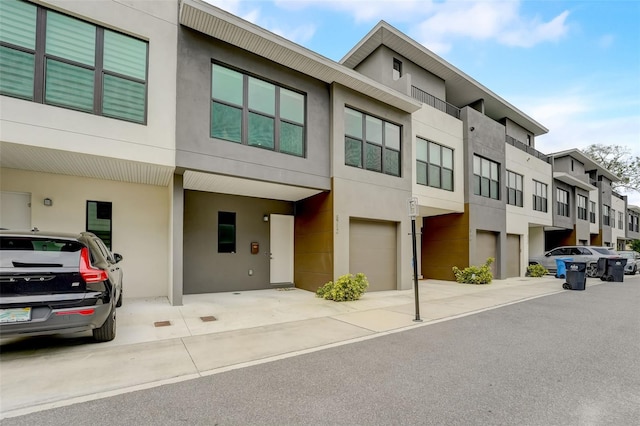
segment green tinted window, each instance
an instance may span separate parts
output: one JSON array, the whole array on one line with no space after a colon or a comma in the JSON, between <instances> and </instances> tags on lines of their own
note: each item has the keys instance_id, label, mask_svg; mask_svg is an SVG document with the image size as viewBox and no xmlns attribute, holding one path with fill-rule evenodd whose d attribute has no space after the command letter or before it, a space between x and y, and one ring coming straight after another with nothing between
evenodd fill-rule
<instances>
[{"instance_id":1,"label":"green tinted window","mask_svg":"<svg viewBox=\"0 0 640 426\"><path fill-rule=\"evenodd\" d=\"M95 45L96 27L92 25L74 18L51 11L47 11L46 42L46 53L84 64L93 66L95 63Z\"/></svg>"},{"instance_id":2,"label":"green tinted window","mask_svg":"<svg viewBox=\"0 0 640 426\"><path fill-rule=\"evenodd\" d=\"M249 89L249 108L252 110L261 112L266 114L273 115L275 114L275 85L253 78L249 77L248 81Z\"/></svg>"},{"instance_id":3,"label":"green tinted window","mask_svg":"<svg viewBox=\"0 0 640 426\"><path fill-rule=\"evenodd\" d=\"M230 103L237 105L243 105L243 75L237 72L215 64L213 65L212 80L212 97L215 99Z\"/></svg>"},{"instance_id":4,"label":"green tinted window","mask_svg":"<svg viewBox=\"0 0 640 426\"><path fill-rule=\"evenodd\" d=\"M304 124L304 96L286 89L280 88L280 114L281 118L300 124Z\"/></svg>"},{"instance_id":5,"label":"green tinted window","mask_svg":"<svg viewBox=\"0 0 640 426\"><path fill-rule=\"evenodd\" d=\"M138 79L142 80L146 80L147 43L109 30L104 30L104 69Z\"/></svg>"},{"instance_id":6,"label":"green tinted window","mask_svg":"<svg viewBox=\"0 0 640 426\"><path fill-rule=\"evenodd\" d=\"M241 109L232 107L215 102L212 103L211 132L212 137L241 143L242 111Z\"/></svg>"},{"instance_id":7,"label":"green tinted window","mask_svg":"<svg viewBox=\"0 0 640 426\"><path fill-rule=\"evenodd\" d=\"M366 138L368 142L372 142L378 144L382 144L382 120L370 116L366 116Z\"/></svg>"},{"instance_id":8,"label":"green tinted window","mask_svg":"<svg viewBox=\"0 0 640 426\"><path fill-rule=\"evenodd\" d=\"M94 87L94 71L49 59L46 64L45 97L45 102L48 103L88 111L93 111Z\"/></svg>"},{"instance_id":9,"label":"green tinted window","mask_svg":"<svg viewBox=\"0 0 640 426\"><path fill-rule=\"evenodd\" d=\"M36 41L36 21L37 7L32 4L20 1L12 0L1 0L0 13L0 41L31 49L35 49Z\"/></svg>"},{"instance_id":10,"label":"green tinted window","mask_svg":"<svg viewBox=\"0 0 640 426\"><path fill-rule=\"evenodd\" d=\"M145 112L145 85L140 83L108 75L104 75L103 86L103 113L104 115L141 123L144 122Z\"/></svg>"},{"instance_id":11,"label":"green tinted window","mask_svg":"<svg viewBox=\"0 0 640 426\"><path fill-rule=\"evenodd\" d=\"M274 121L272 118L253 113L250 112L248 122L248 141L249 145L263 147L263 148L274 149Z\"/></svg>"},{"instance_id":12,"label":"green tinted window","mask_svg":"<svg viewBox=\"0 0 640 426\"><path fill-rule=\"evenodd\" d=\"M400 127L391 123L386 122L384 128L385 126L385 146L396 150L400 150Z\"/></svg>"},{"instance_id":13,"label":"green tinted window","mask_svg":"<svg viewBox=\"0 0 640 426\"><path fill-rule=\"evenodd\" d=\"M7 95L28 99L33 99L34 83L34 65L35 55L0 46L0 81L0 93Z\"/></svg>"},{"instance_id":14,"label":"green tinted window","mask_svg":"<svg viewBox=\"0 0 640 426\"><path fill-rule=\"evenodd\" d=\"M346 135L352 136L356 138L362 138L362 113L346 108L345 113L345 131Z\"/></svg>"},{"instance_id":15,"label":"green tinted window","mask_svg":"<svg viewBox=\"0 0 640 426\"><path fill-rule=\"evenodd\" d=\"M385 167L385 173L396 176L400 176L400 152L395 150L385 149L384 155Z\"/></svg>"},{"instance_id":16,"label":"green tinted window","mask_svg":"<svg viewBox=\"0 0 640 426\"><path fill-rule=\"evenodd\" d=\"M347 137L345 140L345 164L352 166L358 167L362 167L362 142L358 140Z\"/></svg>"},{"instance_id":17,"label":"green tinted window","mask_svg":"<svg viewBox=\"0 0 640 426\"><path fill-rule=\"evenodd\" d=\"M285 122L281 122L280 135L280 152L282 152L299 156L304 156L304 140L303 127L291 124Z\"/></svg>"}]
</instances>

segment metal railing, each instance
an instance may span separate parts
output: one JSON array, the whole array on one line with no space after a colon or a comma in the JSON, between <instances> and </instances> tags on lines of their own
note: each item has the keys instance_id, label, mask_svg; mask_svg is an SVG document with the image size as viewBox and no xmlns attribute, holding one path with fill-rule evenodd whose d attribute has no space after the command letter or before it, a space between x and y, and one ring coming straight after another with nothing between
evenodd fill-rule
<instances>
[{"instance_id":1,"label":"metal railing","mask_svg":"<svg viewBox=\"0 0 640 426\"><path fill-rule=\"evenodd\" d=\"M506 143L507 143L545 162L550 163L550 159L547 155L543 154L532 147L506 134Z\"/></svg>"},{"instance_id":2,"label":"metal railing","mask_svg":"<svg viewBox=\"0 0 640 426\"><path fill-rule=\"evenodd\" d=\"M439 110L460 120L460 109L420 89L415 86L411 86L411 96L415 99L421 102Z\"/></svg>"}]
</instances>

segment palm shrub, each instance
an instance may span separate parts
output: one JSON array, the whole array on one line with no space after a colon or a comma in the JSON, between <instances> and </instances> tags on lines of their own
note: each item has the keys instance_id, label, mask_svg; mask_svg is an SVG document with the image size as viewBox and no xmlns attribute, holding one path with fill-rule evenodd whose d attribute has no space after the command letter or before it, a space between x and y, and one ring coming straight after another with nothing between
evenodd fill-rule
<instances>
[{"instance_id":1,"label":"palm shrub","mask_svg":"<svg viewBox=\"0 0 640 426\"><path fill-rule=\"evenodd\" d=\"M532 264L527 267L527 276L534 277L542 277L549 273L549 272L543 265L537 264Z\"/></svg>"},{"instance_id":2,"label":"palm shrub","mask_svg":"<svg viewBox=\"0 0 640 426\"><path fill-rule=\"evenodd\" d=\"M493 277L490 266L494 262L495 258L489 257L483 266L470 266L461 270L455 266L452 269L458 283L477 284L488 284L492 281Z\"/></svg>"},{"instance_id":3,"label":"palm shrub","mask_svg":"<svg viewBox=\"0 0 640 426\"><path fill-rule=\"evenodd\" d=\"M316 296L328 300L339 301L351 301L358 300L365 291L369 285L367 278L363 273L357 273L355 277L351 274L342 275L336 282L331 281L325 284L316 291Z\"/></svg>"}]
</instances>

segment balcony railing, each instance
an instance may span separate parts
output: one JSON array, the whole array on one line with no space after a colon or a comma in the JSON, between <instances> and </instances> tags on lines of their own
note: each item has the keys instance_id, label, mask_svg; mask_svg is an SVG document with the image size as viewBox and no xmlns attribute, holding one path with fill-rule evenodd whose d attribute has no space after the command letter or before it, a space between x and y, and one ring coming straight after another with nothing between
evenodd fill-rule
<instances>
[{"instance_id":1,"label":"balcony railing","mask_svg":"<svg viewBox=\"0 0 640 426\"><path fill-rule=\"evenodd\" d=\"M620 194L614 191L612 191L612 194L613 196L622 200L624 200L624 197Z\"/></svg>"},{"instance_id":2,"label":"balcony railing","mask_svg":"<svg viewBox=\"0 0 640 426\"><path fill-rule=\"evenodd\" d=\"M532 147L506 134L506 143L507 143L545 162L550 163L549 157L543 154Z\"/></svg>"},{"instance_id":3,"label":"balcony railing","mask_svg":"<svg viewBox=\"0 0 640 426\"><path fill-rule=\"evenodd\" d=\"M458 119L460 119L460 109L414 86L411 86L411 96L415 99L423 103L433 107L441 111Z\"/></svg>"}]
</instances>

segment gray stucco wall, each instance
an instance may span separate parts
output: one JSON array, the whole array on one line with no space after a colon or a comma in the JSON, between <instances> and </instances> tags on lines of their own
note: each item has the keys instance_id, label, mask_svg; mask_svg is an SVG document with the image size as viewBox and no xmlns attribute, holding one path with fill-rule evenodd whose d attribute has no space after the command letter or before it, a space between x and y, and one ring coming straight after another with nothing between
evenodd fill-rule
<instances>
[{"instance_id":1,"label":"gray stucco wall","mask_svg":"<svg viewBox=\"0 0 640 426\"><path fill-rule=\"evenodd\" d=\"M506 135L510 136L526 144L528 143L527 137L529 137L531 143L530 146L535 148L535 142L533 133L530 132L516 123L508 119L504 119L504 123L506 130Z\"/></svg>"},{"instance_id":2,"label":"gray stucco wall","mask_svg":"<svg viewBox=\"0 0 640 426\"><path fill-rule=\"evenodd\" d=\"M186 190L184 194L184 294L188 294L248 290L271 288L270 283L270 259L268 254L270 245L270 223L263 221L263 214L293 214L293 203L271 200ZM218 253L218 211L236 212L236 253ZM250 242L258 242L260 246L259 254L250 254ZM249 269L253 274L249 276Z\"/></svg>"},{"instance_id":3,"label":"gray stucco wall","mask_svg":"<svg viewBox=\"0 0 640 426\"><path fill-rule=\"evenodd\" d=\"M574 191L574 187L554 179L554 182L551 196L548 198L551 202L550 206L552 213L554 226L569 229L573 229L576 215L576 205ZM565 216L561 216L558 214L557 203L557 188L568 192L569 211L569 217Z\"/></svg>"},{"instance_id":4,"label":"gray stucco wall","mask_svg":"<svg viewBox=\"0 0 640 426\"><path fill-rule=\"evenodd\" d=\"M178 32L178 53L177 114L176 145L176 167L232 175L274 182L330 190L330 168L329 143L330 121L329 87L324 83L200 33L181 27ZM306 94L306 157L302 158L259 148L211 138L210 134L211 94L211 78L212 60L281 86Z\"/></svg>"},{"instance_id":5,"label":"gray stucco wall","mask_svg":"<svg viewBox=\"0 0 640 426\"><path fill-rule=\"evenodd\" d=\"M585 177L585 168L583 163L569 156L566 156L558 158L554 158L553 163L553 168L555 172L564 172L576 176L581 177Z\"/></svg>"}]
</instances>

